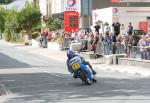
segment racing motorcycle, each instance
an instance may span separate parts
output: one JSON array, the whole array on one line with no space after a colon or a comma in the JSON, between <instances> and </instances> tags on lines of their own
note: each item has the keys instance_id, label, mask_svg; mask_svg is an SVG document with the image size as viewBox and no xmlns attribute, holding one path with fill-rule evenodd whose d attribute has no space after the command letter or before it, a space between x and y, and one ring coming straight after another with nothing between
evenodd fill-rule
<instances>
[{"instance_id":1,"label":"racing motorcycle","mask_svg":"<svg viewBox=\"0 0 150 103\"><path fill-rule=\"evenodd\" d=\"M84 82L85 84L90 85L93 83L92 82L88 77L88 74L87 73L86 70L82 70L81 67L79 63L75 62L71 64L72 68L77 74L79 78L82 80L82 82ZM94 77L95 78L95 77ZM95 80L96 80L96 79Z\"/></svg>"}]
</instances>

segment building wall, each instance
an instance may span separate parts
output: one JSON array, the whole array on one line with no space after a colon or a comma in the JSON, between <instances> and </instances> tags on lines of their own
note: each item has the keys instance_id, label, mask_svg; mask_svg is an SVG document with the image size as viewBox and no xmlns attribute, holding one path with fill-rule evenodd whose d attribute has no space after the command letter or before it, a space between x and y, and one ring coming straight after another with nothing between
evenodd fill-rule
<instances>
[{"instance_id":1,"label":"building wall","mask_svg":"<svg viewBox=\"0 0 150 103\"><path fill-rule=\"evenodd\" d=\"M47 16L50 16L52 12L52 8L51 10L52 6L52 0L47 0Z\"/></svg>"},{"instance_id":2,"label":"building wall","mask_svg":"<svg viewBox=\"0 0 150 103\"><path fill-rule=\"evenodd\" d=\"M46 0L39 0L40 12L41 10L42 16L43 16L47 15L47 11L46 4L47 4Z\"/></svg>"},{"instance_id":3,"label":"building wall","mask_svg":"<svg viewBox=\"0 0 150 103\"><path fill-rule=\"evenodd\" d=\"M50 16L54 14L62 14L65 10L65 3L64 1L66 0L37 0L37 2L39 2L40 9L43 16L48 15L46 16ZM112 7L149 7L150 5L149 1L148 3L143 3L145 2L141 3L142 2L138 3L125 3L127 2L121 3L111 3L111 0L92 0L92 8L93 10L98 9L110 7L114 6ZM87 17L83 17L85 16L81 17L79 18L81 18L80 22L80 24L81 22L80 27L86 26L89 26L89 23L92 24L92 15L91 18ZM81 3L80 5L81 0L78 0L78 9L80 13L81 11Z\"/></svg>"},{"instance_id":4,"label":"building wall","mask_svg":"<svg viewBox=\"0 0 150 103\"><path fill-rule=\"evenodd\" d=\"M93 26L95 23L96 22L99 20L104 22L102 23L108 22L111 26L112 24L112 23L117 21L118 22L122 24L124 24L124 31L122 28L121 33L125 33L126 29L127 31L127 27L129 24L129 22L131 22L134 28L134 30L136 30L140 29L139 26L140 22L147 22L147 17L149 17L150 15L150 7L116 7L114 8L117 8L117 12L114 13L114 11L113 13L114 7L109 7L110 8L108 8L93 10ZM116 18L118 19L114 19L114 17ZM101 32L102 32L101 28L100 31ZM94 15L96 14L97 16Z\"/></svg>"},{"instance_id":5,"label":"building wall","mask_svg":"<svg viewBox=\"0 0 150 103\"><path fill-rule=\"evenodd\" d=\"M93 1L92 5L93 3L92 7L94 8L92 8L93 10L98 9L105 8L113 6L120 7L149 7L150 6L150 2L140 2L134 3L136 2L132 3L131 2L129 3L124 2L122 3L111 3L111 0L91 0Z\"/></svg>"},{"instance_id":6,"label":"building wall","mask_svg":"<svg viewBox=\"0 0 150 103\"><path fill-rule=\"evenodd\" d=\"M60 13L64 12L64 5L63 1L65 0L52 0L52 4L51 7L52 5L51 12L53 14Z\"/></svg>"}]
</instances>

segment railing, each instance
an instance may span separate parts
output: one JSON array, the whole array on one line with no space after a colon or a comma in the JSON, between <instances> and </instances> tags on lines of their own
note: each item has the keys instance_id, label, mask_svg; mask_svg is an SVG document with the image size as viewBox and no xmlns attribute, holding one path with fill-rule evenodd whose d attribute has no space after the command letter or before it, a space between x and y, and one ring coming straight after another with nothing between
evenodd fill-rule
<instances>
[{"instance_id":1,"label":"railing","mask_svg":"<svg viewBox=\"0 0 150 103\"><path fill-rule=\"evenodd\" d=\"M127 58L139 59L143 59L150 60L150 52L146 50L142 52L140 51L140 47L138 46L128 46L126 47L121 44L117 43L113 44L113 42L110 46L110 44L106 45L103 44L103 42L101 42L98 44L97 45L96 53L97 53L101 55L105 55L118 54L125 54Z\"/></svg>"}]
</instances>

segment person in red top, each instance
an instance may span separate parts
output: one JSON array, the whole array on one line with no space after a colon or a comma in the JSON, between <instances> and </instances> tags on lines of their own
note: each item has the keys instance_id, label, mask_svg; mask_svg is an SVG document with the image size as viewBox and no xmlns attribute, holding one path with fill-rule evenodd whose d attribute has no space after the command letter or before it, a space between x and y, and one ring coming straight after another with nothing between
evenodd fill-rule
<instances>
[{"instance_id":1,"label":"person in red top","mask_svg":"<svg viewBox=\"0 0 150 103\"><path fill-rule=\"evenodd\" d=\"M52 39L52 34L49 30L48 32L48 36L47 37L48 41L51 41Z\"/></svg>"}]
</instances>

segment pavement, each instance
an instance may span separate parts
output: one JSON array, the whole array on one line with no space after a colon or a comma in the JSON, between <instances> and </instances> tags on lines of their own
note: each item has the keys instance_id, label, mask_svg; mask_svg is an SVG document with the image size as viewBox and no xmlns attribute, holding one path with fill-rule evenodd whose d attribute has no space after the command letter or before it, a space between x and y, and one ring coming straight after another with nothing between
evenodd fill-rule
<instances>
[{"instance_id":1,"label":"pavement","mask_svg":"<svg viewBox=\"0 0 150 103\"><path fill-rule=\"evenodd\" d=\"M90 59L85 57L85 59L89 61L92 65L95 70L99 69L102 70L107 71L111 71L123 73L127 73L135 75L139 75L145 77L149 77L150 75L150 69L148 68L141 67L137 66L129 66L125 64L126 65L110 65L102 63L102 59ZM60 61L66 61L67 59L66 55L66 51L52 50L53 49L43 48L29 46L25 46L22 44L13 44L8 42L2 41L0 41L0 43L4 43L11 46L14 46L15 48L23 50L27 52L40 55L45 56L49 58L54 59Z\"/></svg>"}]
</instances>

